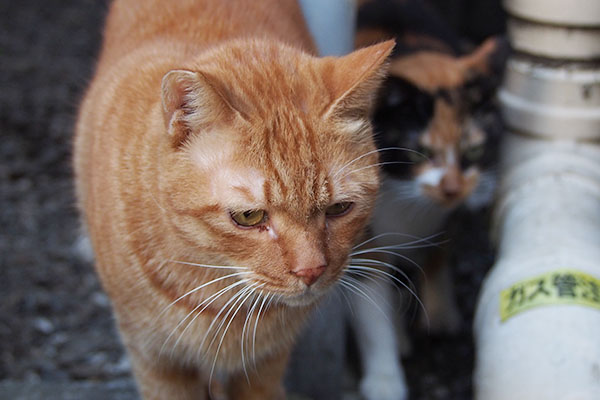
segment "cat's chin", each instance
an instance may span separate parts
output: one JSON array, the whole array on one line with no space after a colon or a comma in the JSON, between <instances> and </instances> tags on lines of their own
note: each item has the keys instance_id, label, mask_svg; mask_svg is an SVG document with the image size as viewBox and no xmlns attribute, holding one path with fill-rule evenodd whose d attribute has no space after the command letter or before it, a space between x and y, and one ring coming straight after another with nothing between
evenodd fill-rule
<instances>
[{"instance_id":1,"label":"cat's chin","mask_svg":"<svg viewBox=\"0 0 600 400\"><path fill-rule=\"evenodd\" d=\"M462 199L450 200L434 200L437 205L446 213L450 213L454 211L456 209L463 203L464 199L460 198Z\"/></svg>"},{"instance_id":2,"label":"cat's chin","mask_svg":"<svg viewBox=\"0 0 600 400\"><path fill-rule=\"evenodd\" d=\"M311 288L307 288L304 292L298 294L292 295L287 295L282 297L280 301L284 304L291 307L306 307L314 304L321 299L324 292L321 290L316 290Z\"/></svg>"}]
</instances>

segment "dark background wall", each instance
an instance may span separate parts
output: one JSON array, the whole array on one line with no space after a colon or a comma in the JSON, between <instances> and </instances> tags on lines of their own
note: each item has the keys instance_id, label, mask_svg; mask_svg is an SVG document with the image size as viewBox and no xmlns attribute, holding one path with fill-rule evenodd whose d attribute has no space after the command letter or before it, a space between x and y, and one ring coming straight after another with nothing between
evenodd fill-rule
<instances>
[{"instance_id":1,"label":"dark background wall","mask_svg":"<svg viewBox=\"0 0 600 400\"><path fill-rule=\"evenodd\" d=\"M501 6L501 0L429 0L438 9L440 13L459 34L476 42L480 42L489 36L504 32L505 26L505 14Z\"/></svg>"}]
</instances>

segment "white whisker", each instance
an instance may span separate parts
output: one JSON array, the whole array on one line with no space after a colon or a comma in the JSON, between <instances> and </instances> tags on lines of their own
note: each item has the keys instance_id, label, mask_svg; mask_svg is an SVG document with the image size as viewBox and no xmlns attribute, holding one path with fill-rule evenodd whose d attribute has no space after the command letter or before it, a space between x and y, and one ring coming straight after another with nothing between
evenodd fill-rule
<instances>
[{"instance_id":1,"label":"white whisker","mask_svg":"<svg viewBox=\"0 0 600 400\"><path fill-rule=\"evenodd\" d=\"M406 237L415 240L404 243L410 245L424 242L427 243L434 238L439 236L443 234L443 232L436 233L431 235L424 238L404 233L396 232L385 232L387 233L382 233L375 236L360 243L352 248L354 250L363 246L371 242L386 236L397 236Z\"/></svg>"},{"instance_id":2,"label":"white whisker","mask_svg":"<svg viewBox=\"0 0 600 400\"><path fill-rule=\"evenodd\" d=\"M249 382L249 378L246 366L246 358L245 354L247 350L244 345L246 341L250 342L249 331L249 322L257 307L261 297L259 292L252 301L252 304L249 308L243 326L241 337L241 350L242 364L247 381Z\"/></svg>"},{"instance_id":3,"label":"white whisker","mask_svg":"<svg viewBox=\"0 0 600 400\"><path fill-rule=\"evenodd\" d=\"M204 306L188 323L177 339L172 348L171 356L183 336L187 330L193 323L202 313L206 308L210 306L214 301L226 292L242 284L244 284L250 281L249 279L237 281L222 289L205 299L200 303L183 318L171 332L165 340L160 350L159 354L162 354L164 348L170 339L179 328L189 317L191 315L197 311L200 307ZM175 302L171 303L174 304Z\"/></svg>"},{"instance_id":4,"label":"white whisker","mask_svg":"<svg viewBox=\"0 0 600 400\"><path fill-rule=\"evenodd\" d=\"M348 297L343 287L340 287L340 282L338 281L336 288L336 294L340 295L343 297L347 304L349 309L352 316L353 317L355 316L355 312L352 303Z\"/></svg>"},{"instance_id":5,"label":"white whisker","mask_svg":"<svg viewBox=\"0 0 600 400\"><path fill-rule=\"evenodd\" d=\"M442 240L442 242L432 243L428 243L423 245L411 244L416 242L410 242L399 244L385 246L381 246L372 248L364 248L350 253L350 257L357 255L379 252L384 253L385 250L390 253L395 255L399 255L398 251L406 250L419 249L431 247L440 247L438 246L447 242ZM397 250L395 252L391 250Z\"/></svg>"},{"instance_id":6,"label":"white whisker","mask_svg":"<svg viewBox=\"0 0 600 400\"><path fill-rule=\"evenodd\" d=\"M341 178L343 178L349 175L360 171L365 169L377 167L386 165L399 164L414 164L414 162L402 161L387 161L383 162L380 162L361 167L350 171L345 173Z\"/></svg>"},{"instance_id":7,"label":"white whisker","mask_svg":"<svg viewBox=\"0 0 600 400\"><path fill-rule=\"evenodd\" d=\"M220 281L238 276L244 275L251 274L251 272L239 272L219 277L208 282L206 282L182 295L165 307L157 316L154 321L155 322L171 307L178 302L184 298L210 285Z\"/></svg>"},{"instance_id":8,"label":"white whisker","mask_svg":"<svg viewBox=\"0 0 600 400\"><path fill-rule=\"evenodd\" d=\"M253 332L252 347L252 356L254 363L255 369L256 367L256 339L257 329L260 317L260 316L267 301L268 298L269 300L269 305L270 303L270 297L273 297L272 296L269 292L263 299L260 306L257 314Z\"/></svg>"},{"instance_id":9,"label":"white whisker","mask_svg":"<svg viewBox=\"0 0 600 400\"><path fill-rule=\"evenodd\" d=\"M404 274L398 267L392 264L382 261L374 259L366 258L362 258L358 259L356 258L352 258L352 261L357 262L366 262L377 263L378 265L382 265L386 266L391 269L399 272L400 273ZM374 251L374 253L392 254L400 259L404 260L410 264L422 273L424 273L420 265L413 260L409 257L401 254L391 252L381 251Z\"/></svg>"},{"instance_id":10,"label":"white whisker","mask_svg":"<svg viewBox=\"0 0 600 400\"><path fill-rule=\"evenodd\" d=\"M357 157L345 164L334 173L333 177L334 181L340 173L346 168L356 162L368 156L379 152L381 150L377 149L368 152L358 157Z\"/></svg>"},{"instance_id":11,"label":"white whisker","mask_svg":"<svg viewBox=\"0 0 600 400\"><path fill-rule=\"evenodd\" d=\"M238 298L238 301L241 300L239 306L235 310L232 315L224 330L216 350L215 358L213 362L210 374L209 381L212 381L212 378L220 351L221 348L229 328L234 320L236 315L248 299L254 294L255 290L265 285L265 283L261 284L255 283L247 288L247 294L243 295ZM230 310L224 318L222 323L227 320L229 314L233 308L237 303L237 301L232 305ZM215 334L215 338L221 328L220 325ZM208 347L212 346L212 341ZM244 369L246 372L245 363L244 365ZM243 343L243 336L242 341Z\"/></svg>"},{"instance_id":12,"label":"white whisker","mask_svg":"<svg viewBox=\"0 0 600 400\"><path fill-rule=\"evenodd\" d=\"M371 303L387 318L387 314L380 308L379 304L357 285L363 285L357 280L348 276L344 276L340 279L340 283L345 287L356 294L361 296L367 300Z\"/></svg>"},{"instance_id":13,"label":"white whisker","mask_svg":"<svg viewBox=\"0 0 600 400\"><path fill-rule=\"evenodd\" d=\"M421 156L425 159L430 159L423 154L415 150L407 148L397 147L386 147L388 148L383 148L370 151L357 157L345 164L333 175L333 179L336 179L339 174L349 166L362 159L376 153L395 150L411 152L417 154Z\"/></svg>"},{"instance_id":14,"label":"white whisker","mask_svg":"<svg viewBox=\"0 0 600 400\"><path fill-rule=\"evenodd\" d=\"M381 274L387 277L393 281L399 284L407 290L415 299L419 304L421 308L425 314L427 321L428 319L427 313L424 305L417 294L412 284L409 286L392 274L386 271L381 270L377 268L375 268L363 265L352 265L348 268L359 270L369 271L373 273ZM407 279L409 278L405 275L404 275Z\"/></svg>"},{"instance_id":15,"label":"white whisker","mask_svg":"<svg viewBox=\"0 0 600 400\"><path fill-rule=\"evenodd\" d=\"M148 192L151 198L160 210L165 214L166 214L166 211L162 205L158 202L156 198L152 192Z\"/></svg>"},{"instance_id":16,"label":"white whisker","mask_svg":"<svg viewBox=\"0 0 600 400\"><path fill-rule=\"evenodd\" d=\"M358 268L348 268L345 272L350 275L354 275L365 279L374 283L379 289L383 289L380 282L390 282L385 276L380 276L372 272L359 270ZM394 287L398 288L395 284Z\"/></svg>"},{"instance_id":17,"label":"white whisker","mask_svg":"<svg viewBox=\"0 0 600 400\"><path fill-rule=\"evenodd\" d=\"M398 283L403 287L410 291L414 286L407 275L403 271L395 270L410 282L410 287L392 274L384 270L367 265L357 264L350 264L348 270L356 270L369 271L373 273L377 273L385 276ZM369 260L364 260L367 261ZM379 264L374 264L377 265Z\"/></svg>"},{"instance_id":18,"label":"white whisker","mask_svg":"<svg viewBox=\"0 0 600 400\"><path fill-rule=\"evenodd\" d=\"M219 319L221 315L229 305L233 303L236 304L238 299L246 293L250 289L247 287L243 287L228 300L221 308L218 313L214 316L212 321L205 333L205 334L200 344L199 349L204 348L204 344L206 341L210 332L215 324ZM211 343L207 346L207 350L211 346L222 324L220 324Z\"/></svg>"}]
</instances>

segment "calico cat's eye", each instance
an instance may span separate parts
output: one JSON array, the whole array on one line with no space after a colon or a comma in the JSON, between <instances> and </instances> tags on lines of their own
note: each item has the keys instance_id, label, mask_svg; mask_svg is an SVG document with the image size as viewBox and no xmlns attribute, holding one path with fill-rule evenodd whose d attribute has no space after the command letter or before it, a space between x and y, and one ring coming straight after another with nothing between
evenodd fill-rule
<instances>
[{"instance_id":1,"label":"calico cat's eye","mask_svg":"<svg viewBox=\"0 0 600 400\"><path fill-rule=\"evenodd\" d=\"M483 144L479 144L477 145L471 146L466 149L463 154L463 157L467 160L471 162L474 162L478 160L483 156L484 150L484 146Z\"/></svg>"},{"instance_id":2,"label":"calico cat's eye","mask_svg":"<svg viewBox=\"0 0 600 400\"><path fill-rule=\"evenodd\" d=\"M468 109L472 110L484 108L492 103L496 92L496 90L500 83L499 77L492 75L483 76L479 75L473 77L466 82L461 89L461 95Z\"/></svg>"},{"instance_id":3,"label":"calico cat's eye","mask_svg":"<svg viewBox=\"0 0 600 400\"><path fill-rule=\"evenodd\" d=\"M340 202L332 205L326 208L325 213L327 217L336 217L344 215L349 212L349 211L354 203L350 202Z\"/></svg>"},{"instance_id":4,"label":"calico cat's eye","mask_svg":"<svg viewBox=\"0 0 600 400\"><path fill-rule=\"evenodd\" d=\"M232 212L231 215L232 220L237 224L243 227L251 227L256 226L266 221L267 215L264 210L248 210L241 212Z\"/></svg>"},{"instance_id":5,"label":"calico cat's eye","mask_svg":"<svg viewBox=\"0 0 600 400\"><path fill-rule=\"evenodd\" d=\"M418 145L418 147L414 150L416 151L410 151L408 152L408 156L411 161L415 163L419 163L424 162L430 159L433 154L432 150L428 147L422 145Z\"/></svg>"}]
</instances>

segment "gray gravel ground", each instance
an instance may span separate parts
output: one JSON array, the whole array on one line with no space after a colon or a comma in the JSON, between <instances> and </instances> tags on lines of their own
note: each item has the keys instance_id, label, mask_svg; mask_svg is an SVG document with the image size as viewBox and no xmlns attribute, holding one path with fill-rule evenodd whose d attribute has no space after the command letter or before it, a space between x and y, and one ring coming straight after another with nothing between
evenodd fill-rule
<instances>
[{"instance_id":1,"label":"gray gravel ground","mask_svg":"<svg viewBox=\"0 0 600 400\"><path fill-rule=\"evenodd\" d=\"M74 206L70 160L72 129L77 105L92 70L92 64L99 45L101 25L106 6L103 1L91 0L1 0L0 8L0 295L0 399L129 399L134 397L126 359L116 335L107 297L103 293L90 265L77 257L74 247L78 233L77 215ZM462 332L454 337L434 337L415 333L414 353L405 363L413 399L470 399L473 351L470 327L477 290L486 270L492 264L492 253L487 242L484 212L477 215L464 213L455 233L453 256L459 301L465 322ZM346 385L350 391L355 387L356 361L350 348Z\"/></svg>"}]
</instances>

